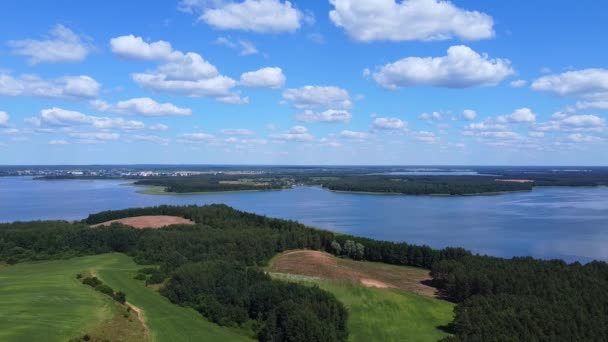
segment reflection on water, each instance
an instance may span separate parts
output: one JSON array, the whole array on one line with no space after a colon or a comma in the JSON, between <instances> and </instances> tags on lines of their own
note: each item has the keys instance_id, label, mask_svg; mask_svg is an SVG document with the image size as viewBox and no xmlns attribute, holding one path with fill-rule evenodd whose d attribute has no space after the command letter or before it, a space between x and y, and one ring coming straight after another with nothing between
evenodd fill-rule
<instances>
[{"instance_id":1,"label":"reflection on water","mask_svg":"<svg viewBox=\"0 0 608 342\"><path fill-rule=\"evenodd\" d=\"M137 194L139 188L121 185L125 181L90 180L37 181L23 177L0 177L0 222L43 219L82 219L90 213L104 210L165 204L177 205L223 203L239 209L275 217L294 219L309 225L340 232L380 239L430 245L434 247L462 246L479 253L506 257L524 255L546 258L587 261L594 259L608 259L608 188L542 188L529 192L520 192L496 196L452 197L376 195L334 193L320 188L304 187L281 191L230 193L201 195L159 196Z\"/></svg>"}]
</instances>

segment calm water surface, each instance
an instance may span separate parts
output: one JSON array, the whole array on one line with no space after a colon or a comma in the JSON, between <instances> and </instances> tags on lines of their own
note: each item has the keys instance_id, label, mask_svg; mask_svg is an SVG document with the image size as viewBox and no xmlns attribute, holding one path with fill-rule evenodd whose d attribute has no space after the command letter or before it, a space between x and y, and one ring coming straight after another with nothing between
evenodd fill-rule
<instances>
[{"instance_id":1,"label":"calm water surface","mask_svg":"<svg viewBox=\"0 0 608 342\"><path fill-rule=\"evenodd\" d=\"M562 258L570 261L577 260L585 262L594 259L608 260L608 188L544 188L531 191L494 196L450 197L349 194L332 192L319 188L305 187L279 191L167 196L137 194L138 187L123 185L125 181L81 180L36 181L26 177L0 177L0 222L46 219L81 219L92 213L104 210L165 204L174 205L224 203L238 209L281 218L297 220L308 225L340 232L380 239L429 245L433 247L462 246L479 253L505 257L527 255L543 258Z\"/></svg>"}]
</instances>

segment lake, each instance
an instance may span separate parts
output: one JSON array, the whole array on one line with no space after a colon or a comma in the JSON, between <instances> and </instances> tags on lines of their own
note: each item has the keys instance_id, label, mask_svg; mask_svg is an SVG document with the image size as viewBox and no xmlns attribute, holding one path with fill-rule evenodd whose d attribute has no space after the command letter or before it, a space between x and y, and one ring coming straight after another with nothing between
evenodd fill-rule
<instances>
[{"instance_id":1,"label":"lake","mask_svg":"<svg viewBox=\"0 0 608 342\"><path fill-rule=\"evenodd\" d=\"M274 217L297 220L308 225L339 232L379 239L429 245L433 247L461 246L478 253L505 257L529 255L540 258L560 258L570 261L578 260L584 262L594 259L608 260L608 187L562 188L538 188L530 192L521 192L492 196L453 197L429 196L381 195L338 193L315 187L302 187L279 191L204 194L171 196L138 194L141 188L125 185L125 181L105 180L71 180L37 181L27 177L0 177L0 222L57 219L76 220L85 218L88 214L104 210L167 204L177 205L223 203L238 209Z\"/></svg>"}]
</instances>

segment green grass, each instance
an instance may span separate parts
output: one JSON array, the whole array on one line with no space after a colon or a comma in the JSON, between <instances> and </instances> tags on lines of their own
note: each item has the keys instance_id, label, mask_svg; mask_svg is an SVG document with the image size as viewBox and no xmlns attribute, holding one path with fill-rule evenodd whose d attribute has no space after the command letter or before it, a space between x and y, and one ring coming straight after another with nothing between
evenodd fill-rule
<instances>
[{"instance_id":1,"label":"green grass","mask_svg":"<svg viewBox=\"0 0 608 342\"><path fill-rule=\"evenodd\" d=\"M335 295L347 308L349 314L348 325L350 342L391 341L437 341L449 335L438 328L444 326L453 320L453 304L440 300L422 296L402 290L392 289L366 288L352 281L335 281L325 280L315 277L288 274L270 273L275 278L287 281L295 281L306 284L316 284L321 288Z\"/></svg>"},{"instance_id":2,"label":"green grass","mask_svg":"<svg viewBox=\"0 0 608 342\"><path fill-rule=\"evenodd\" d=\"M249 339L230 329L220 327L207 321L196 311L172 304L153 289L144 287L143 282L133 279L136 270L140 268L127 256L115 253L62 260L18 264L14 266L0 268L0 341L65 341L96 329L103 322L111 319L116 312L116 303L110 298L80 283L75 277L77 273L88 271L95 273L108 285L127 294L127 301L143 310L151 341L245 341Z\"/></svg>"},{"instance_id":3,"label":"green grass","mask_svg":"<svg viewBox=\"0 0 608 342\"><path fill-rule=\"evenodd\" d=\"M92 267L107 260L103 258L80 258L71 260L31 263L2 268L0 272L0 341L65 341L74 337L80 336L93 327L95 323L112 318L114 304L110 298L99 293L80 283L75 277L78 272Z\"/></svg>"},{"instance_id":4,"label":"green grass","mask_svg":"<svg viewBox=\"0 0 608 342\"><path fill-rule=\"evenodd\" d=\"M171 303L151 288L146 288L143 281L138 281L133 278L135 274L134 270L141 268L141 266L135 265L131 259L123 255L119 255L121 267L99 269L98 274L103 281L115 289L119 289L126 293L128 302L138 307L144 311L144 318L150 330L151 341L208 341L212 342L221 341L250 341L250 339L230 329L221 327L209 322L199 313L192 309L179 306Z\"/></svg>"},{"instance_id":5,"label":"green grass","mask_svg":"<svg viewBox=\"0 0 608 342\"><path fill-rule=\"evenodd\" d=\"M348 325L349 329L349 341L356 342L383 341L436 341L449 335L437 328L451 322L453 318L453 305L447 302L421 296L398 290L371 288L367 288L351 282L320 282L319 286L323 289L334 294L347 308L349 313Z\"/></svg>"}]
</instances>

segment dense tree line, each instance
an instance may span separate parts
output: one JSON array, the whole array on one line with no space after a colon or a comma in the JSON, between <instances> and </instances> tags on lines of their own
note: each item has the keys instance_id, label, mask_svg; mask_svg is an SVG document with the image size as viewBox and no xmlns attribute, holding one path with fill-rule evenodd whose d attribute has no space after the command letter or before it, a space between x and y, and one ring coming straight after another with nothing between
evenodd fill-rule
<instances>
[{"instance_id":1,"label":"dense tree line","mask_svg":"<svg viewBox=\"0 0 608 342\"><path fill-rule=\"evenodd\" d=\"M608 264L601 262L594 262L583 265L576 263L570 264L557 260L547 261L530 258L519 258L507 259L479 256L471 256L455 260L447 260L436 263L432 270L432 275L437 286L444 290L447 296L459 303L453 325L455 336L449 340L465 341L608 341Z\"/></svg>"},{"instance_id":2,"label":"dense tree line","mask_svg":"<svg viewBox=\"0 0 608 342\"><path fill-rule=\"evenodd\" d=\"M249 190L263 190L280 189L286 186L285 182L274 178L270 179L249 176L247 177L241 175L237 176L239 177L219 174L217 175L205 175L174 177L161 177L147 178L138 181L134 183L138 185L159 186L165 187L167 192L181 193L200 192L242 191Z\"/></svg>"},{"instance_id":3,"label":"dense tree line","mask_svg":"<svg viewBox=\"0 0 608 342\"><path fill-rule=\"evenodd\" d=\"M532 189L534 183L504 182L495 181L495 177L475 176L394 176L378 175L376 176L364 176L342 177L322 181L321 185L331 190L338 191L389 193L416 195L460 195L530 190Z\"/></svg>"},{"instance_id":4,"label":"dense tree line","mask_svg":"<svg viewBox=\"0 0 608 342\"><path fill-rule=\"evenodd\" d=\"M260 341L345 341L347 336L346 321L347 315L345 307L331 295L315 287L307 287L272 280L268 275L259 270L245 267L238 263L222 261L214 262L206 262L188 264L177 269L161 292L173 302L193 307L214 322L223 325L243 324L250 318L260 323L257 334Z\"/></svg>"},{"instance_id":5,"label":"dense tree line","mask_svg":"<svg viewBox=\"0 0 608 342\"><path fill-rule=\"evenodd\" d=\"M446 297L458 303L454 322L451 327L456 341L494 341L527 340L531 341L572 340L599 341L608 340L608 302L608 265L603 262L594 262L584 265L524 258L504 259L473 255L462 248L434 249L430 247L374 240L313 229L292 221L282 220L238 211L223 205L202 206L166 206L109 211L91 215L81 223L56 221L0 224L0 259L13 262L28 260L118 251L130 254L139 263L160 265L145 270L147 281L164 284L163 294L176 303L191 306L213 321L225 325L238 325L244 322L256 322L254 330L261 341L342 340L344 336L345 312L341 311L339 304L319 290L306 290L297 286L270 281L256 266L263 265L277 252L297 248L317 249L356 259L431 268L435 285L442 289ZM193 226L179 226L158 230L136 230L116 224L99 229L90 229L89 225L120 218L143 215L172 215L185 217L197 223ZM320 317L333 317L320 323Z\"/></svg>"}]
</instances>

